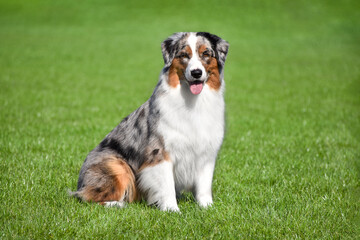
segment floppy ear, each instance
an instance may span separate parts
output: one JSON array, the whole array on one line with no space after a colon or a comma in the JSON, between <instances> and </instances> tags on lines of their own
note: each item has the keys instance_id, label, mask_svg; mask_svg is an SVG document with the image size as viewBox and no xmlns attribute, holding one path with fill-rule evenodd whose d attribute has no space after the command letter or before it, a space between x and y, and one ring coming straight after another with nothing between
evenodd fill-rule
<instances>
[{"instance_id":1,"label":"floppy ear","mask_svg":"<svg viewBox=\"0 0 360 240\"><path fill-rule=\"evenodd\" d=\"M166 66L170 66L172 61L174 58L179 49L179 40L183 38L186 34L185 32L177 32L179 33L175 33L165 40L163 41L161 45L163 57L165 65Z\"/></svg>"},{"instance_id":2,"label":"floppy ear","mask_svg":"<svg viewBox=\"0 0 360 240\"><path fill-rule=\"evenodd\" d=\"M199 32L198 31L197 36L201 36L209 40L213 49L215 52L215 56L218 62L218 64L220 68L220 71L224 66L225 62L229 47L229 43L228 42L213 34L211 34L207 32Z\"/></svg>"},{"instance_id":3,"label":"floppy ear","mask_svg":"<svg viewBox=\"0 0 360 240\"><path fill-rule=\"evenodd\" d=\"M216 48L217 54L218 52L219 59L218 59L222 67L224 66L228 51L229 47L229 43L226 41L222 39L220 39L217 43Z\"/></svg>"}]
</instances>

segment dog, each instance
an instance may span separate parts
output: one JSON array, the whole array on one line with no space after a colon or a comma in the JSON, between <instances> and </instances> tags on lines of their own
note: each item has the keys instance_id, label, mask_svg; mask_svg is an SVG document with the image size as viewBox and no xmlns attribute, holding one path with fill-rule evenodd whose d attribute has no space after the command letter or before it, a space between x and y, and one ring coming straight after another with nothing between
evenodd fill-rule
<instances>
[{"instance_id":1,"label":"dog","mask_svg":"<svg viewBox=\"0 0 360 240\"><path fill-rule=\"evenodd\" d=\"M185 191L192 192L196 200L201 207L206 207L212 205L212 181L215 164L218 152L222 144L225 130L225 111L224 92L225 84L223 74L225 62L229 46L228 42L215 35L205 32L179 32L172 35L163 42L161 47L165 65L161 72L159 80L151 97L135 111L126 117L103 139L99 145L88 154L81 168L76 191L72 195L84 201L95 202L107 206L123 207L127 203L144 199L148 204L157 206L160 210L169 211L178 211L177 198Z\"/></svg>"}]
</instances>

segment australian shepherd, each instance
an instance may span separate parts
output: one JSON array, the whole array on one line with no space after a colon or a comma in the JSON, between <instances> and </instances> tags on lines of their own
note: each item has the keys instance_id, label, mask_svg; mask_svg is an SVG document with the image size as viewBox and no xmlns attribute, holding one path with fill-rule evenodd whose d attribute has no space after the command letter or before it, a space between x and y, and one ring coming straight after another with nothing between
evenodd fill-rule
<instances>
[{"instance_id":1,"label":"australian shepherd","mask_svg":"<svg viewBox=\"0 0 360 240\"><path fill-rule=\"evenodd\" d=\"M224 114L225 106L223 94L225 86L223 74L225 61L229 46L226 41L215 35L205 32L180 32L172 35L162 43L161 47L165 65L161 72L159 80L151 97L135 111L121 121L101 142L98 146L89 153L81 168L78 181L77 192L70 193L84 201L96 202L106 206L114 206L121 207L128 203L142 199L146 200L148 204L155 205L161 210L170 211L178 211L177 198L184 191L191 191L200 206L206 207L212 204L212 183L215 161L223 140L225 123Z\"/></svg>"}]
</instances>

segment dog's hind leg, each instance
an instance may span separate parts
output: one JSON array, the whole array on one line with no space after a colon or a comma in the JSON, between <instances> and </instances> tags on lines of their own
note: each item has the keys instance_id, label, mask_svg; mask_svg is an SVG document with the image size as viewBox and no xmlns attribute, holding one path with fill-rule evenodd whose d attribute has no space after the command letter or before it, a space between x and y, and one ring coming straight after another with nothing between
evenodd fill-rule
<instances>
[{"instance_id":1,"label":"dog's hind leg","mask_svg":"<svg viewBox=\"0 0 360 240\"><path fill-rule=\"evenodd\" d=\"M72 195L85 201L96 202L102 205L109 206L124 207L126 202L132 202L138 198L136 188L135 177L129 165L123 160L114 156L108 156L99 163L91 166L86 172L85 174L82 188L70 195Z\"/></svg>"}]
</instances>

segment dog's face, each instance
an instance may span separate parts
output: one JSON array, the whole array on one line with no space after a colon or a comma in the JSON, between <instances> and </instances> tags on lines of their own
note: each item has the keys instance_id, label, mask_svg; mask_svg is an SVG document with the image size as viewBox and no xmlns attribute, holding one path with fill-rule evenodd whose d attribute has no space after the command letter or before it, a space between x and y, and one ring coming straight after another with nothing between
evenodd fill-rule
<instances>
[{"instance_id":1,"label":"dog's face","mask_svg":"<svg viewBox=\"0 0 360 240\"><path fill-rule=\"evenodd\" d=\"M191 93L195 95L201 94L204 84L208 84L209 87L216 90L220 89L221 83L221 75L224 65L229 45L228 43L217 36L206 32L188 33L180 32L182 33L176 33L171 36L162 43L162 51L165 64L165 68L169 75L169 79L168 84L172 87L177 87L179 84L184 83L189 87Z\"/></svg>"}]
</instances>

